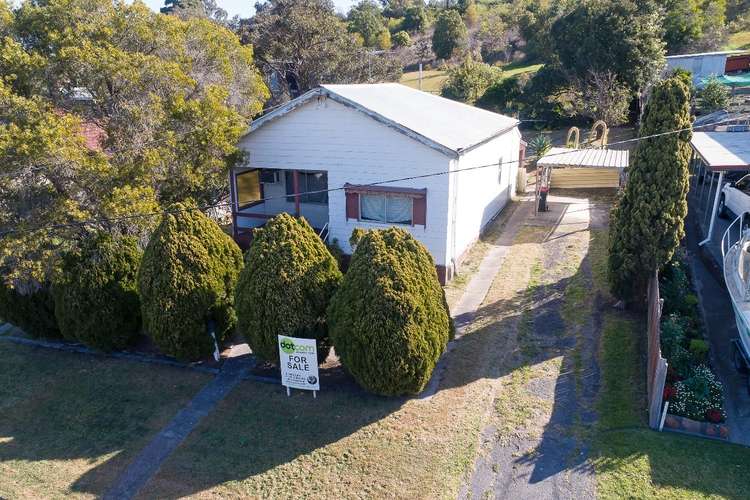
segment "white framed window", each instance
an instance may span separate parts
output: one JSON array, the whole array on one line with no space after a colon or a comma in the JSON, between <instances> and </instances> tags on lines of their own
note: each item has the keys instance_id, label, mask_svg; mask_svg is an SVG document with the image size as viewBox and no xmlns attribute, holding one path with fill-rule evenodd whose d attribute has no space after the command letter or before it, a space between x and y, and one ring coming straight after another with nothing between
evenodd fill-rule
<instances>
[{"instance_id":1,"label":"white framed window","mask_svg":"<svg viewBox=\"0 0 750 500\"><path fill-rule=\"evenodd\" d=\"M414 198L409 196L400 196L395 194L375 193L363 194L360 195L360 218L364 221L394 224L413 225L413 210Z\"/></svg>"}]
</instances>

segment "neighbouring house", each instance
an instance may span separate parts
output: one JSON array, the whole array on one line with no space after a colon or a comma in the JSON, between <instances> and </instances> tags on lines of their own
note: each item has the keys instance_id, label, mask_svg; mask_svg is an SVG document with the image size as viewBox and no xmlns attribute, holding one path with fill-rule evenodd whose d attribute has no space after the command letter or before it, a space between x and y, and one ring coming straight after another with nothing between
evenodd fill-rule
<instances>
[{"instance_id":1,"label":"neighbouring house","mask_svg":"<svg viewBox=\"0 0 750 500\"><path fill-rule=\"evenodd\" d=\"M706 79L713 76L719 77L723 75L750 71L750 53L746 51L732 50L734 51L726 51L686 54L670 56L666 57L667 70L671 71L678 68L692 72L693 82L697 87L702 87Z\"/></svg>"},{"instance_id":2,"label":"neighbouring house","mask_svg":"<svg viewBox=\"0 0 750 500\"><path fill-rule=\"evenodd\" d=\"M629 151L593 148L585 149L576 149L553 147L548 151L546 155L537 161L537 167L541 169L549 169L550 188L559 189L619 188L622 184L624 171L629 165Z\"/></svg>"},{"instance_id":3,"label":"neighbouring house","mask_svg":"<svg viewBox=\"0 0 750 500\"><path fill-rule=\"evenodd\" d=\"M248 246L254 228L263 225L267 219L283 212L305 217L328 243L336 242L346 254L352 253L349 238L354 228L379 229L394 225L406 229L428 248L435 260L439 278L444 283L455 274L465 253L487 225L506 205L514 192L519 162L523 158L524 148L517 120L393 83L377 84L321 85L254 121L249 132L241 139L240 146L247 154L246 164L233 169L230 175L234 236L241 246Z\"/></svg>"}]
</instances>

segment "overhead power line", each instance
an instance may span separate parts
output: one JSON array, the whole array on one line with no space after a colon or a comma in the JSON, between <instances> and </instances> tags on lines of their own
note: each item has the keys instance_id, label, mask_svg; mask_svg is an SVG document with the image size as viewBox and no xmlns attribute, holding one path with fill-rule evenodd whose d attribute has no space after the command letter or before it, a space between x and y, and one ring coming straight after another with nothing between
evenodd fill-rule
<instances>
[{"instance_id":1,"label":"overhead power line","mask_svg":"<svg viewBox=\"0 0 750 500\"><path fill-rule=\"evenodd\" d=\"M98 218L55 224L44 225L32 228L12 229L0 233L0 237L12 234L18 234L83 226L97 224L112 224L140 218L148 218L197 210L204 211L217 208L233 206L231 202L220 202L212 204L180 209L169 209L150 212L132 214L110 218ZM394 183L420 179L507 165L518 164L521 160L510 160L506 161L451 170L446 170L429 173L382 180L358 185L357 187L371 187ZM604 147L594 149L603 149L614 146L638 142L686 132L701 128L711 127L732 122L750 117L750 114L743 117L736 117L711 124L693 127L694 126L613 142ZM280 195L262 198L255 201L258 203L280 199L287 199L291 197L327 193L345 190L347 186L338 186L331 188L301 192L293 195ZM544 158L567 155L572 152L586 150L587 148L571 149L563 152L545 155ZM535 155L524 158L524 161L533 161L542 157Z\"/></svg>"}]
</instances>

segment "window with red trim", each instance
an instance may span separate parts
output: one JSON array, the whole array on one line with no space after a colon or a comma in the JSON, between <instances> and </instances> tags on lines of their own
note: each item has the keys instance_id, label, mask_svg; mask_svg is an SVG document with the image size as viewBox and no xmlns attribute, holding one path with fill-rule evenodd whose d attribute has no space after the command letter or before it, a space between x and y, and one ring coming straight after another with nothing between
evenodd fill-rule
<instances>
[{"instance_id":1,"label":"window with red trim","mask_svg":"<svg viewBox=\"0 0 750 500\"><path fill-rule=\"evenodd\" d=\"M426 190L422 190L407 188L395 188L389 189L378 186L349 186L345 189L346 199L346 219L354 219L369 222L388 224L411 225L426 225Z\"/></svg>"}]
</instances>

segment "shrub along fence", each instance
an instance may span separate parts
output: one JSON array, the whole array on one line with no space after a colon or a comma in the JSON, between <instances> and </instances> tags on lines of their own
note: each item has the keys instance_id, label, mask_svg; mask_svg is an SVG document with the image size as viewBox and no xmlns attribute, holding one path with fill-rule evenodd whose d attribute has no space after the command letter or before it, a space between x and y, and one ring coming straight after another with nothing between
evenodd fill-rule
<instances>
[{"instance_id":1,"label":"shrub along fence","mask_svg":"<svg viewBox=\"0 0 750 500\"><path fill-rule=\"evenodd\" d=\"M647 327L648 347L647 385L649 408L649 427L659 430L661 417L664 390L667 372L667 360L661 356L661 320L663 301L660 297L658 273L654 272L648 284L648 322Z\"/></svg>"}]
</instances>

